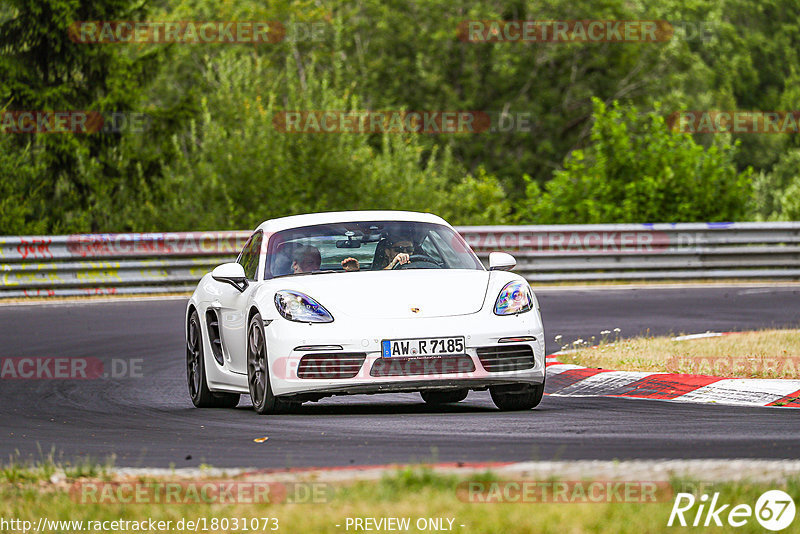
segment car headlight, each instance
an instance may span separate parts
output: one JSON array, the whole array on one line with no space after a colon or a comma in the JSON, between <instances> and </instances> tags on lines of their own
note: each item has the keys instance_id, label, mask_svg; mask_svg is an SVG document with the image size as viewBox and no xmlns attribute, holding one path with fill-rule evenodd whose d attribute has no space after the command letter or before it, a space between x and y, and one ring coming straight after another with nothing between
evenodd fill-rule
<instances>
[{"instance_id":1,"label":"car headlight","mask_svg":"<svg viewBox=\"0 0 800 534\"><path fill-rule=\"evenodd\" d=\"M533 298L529 287L527 283L518 281L513 281L505 285L501 291L496 301L494 308L494 313L498 315L512 315L522 313L529 311L533 308Z\"/></svg>"},{"instance_id":2,"label":"car headlight","mask_svg":"<svg viewBox=\"0 0 800 534\"><path fill-rule=\"evenodd\" d=\"M286 319L291 321L307 323L328 323L334 320L328 310L312 298L302 293L288 290L276 291L274 302L279 313Z\"/></svg>"}]
</instances>

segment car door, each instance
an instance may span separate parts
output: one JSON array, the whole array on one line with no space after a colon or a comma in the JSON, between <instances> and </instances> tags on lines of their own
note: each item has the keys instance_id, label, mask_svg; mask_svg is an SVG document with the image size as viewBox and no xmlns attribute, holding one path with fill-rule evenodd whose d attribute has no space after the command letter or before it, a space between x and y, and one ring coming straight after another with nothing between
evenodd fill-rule
<instances>
[{"instance_id":1,"label":"car door","mask_svg":"<svg viewBox=\"0 0 800 534\"><path fill-rule=\"evenodd\" d=\"M263 237L263 232L257 230L248 240L236 261L241 264L250 283L243 293L228 284L222 284L221 293L217 301L211 305L216 308L219 319L221 338L226 367L233 372L246 374L247 320L247 306L250 295L255 288L259 270Z\"/></svg>"}]
</instances>

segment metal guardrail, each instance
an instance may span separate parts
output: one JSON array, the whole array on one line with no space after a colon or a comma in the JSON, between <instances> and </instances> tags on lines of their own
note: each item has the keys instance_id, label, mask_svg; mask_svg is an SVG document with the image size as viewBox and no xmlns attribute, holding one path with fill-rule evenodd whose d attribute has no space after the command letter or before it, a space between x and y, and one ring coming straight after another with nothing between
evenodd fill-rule
<instances>
[{"instance_id":1,"label":"metal guardrail","mask_svg":"<svg viewBox=\"0 0 800 534\"><path fill-rule=\"evenodd\" d=\"M503 226L459 227L459 231L485 262L490 251L501 250L514 254L518 262L517 271L533 282L558 281L707 279L722 278L762 279L800 279L800 222L718 223ZM0 237L0 298L40 296L106 295L134 293L190 292L202 276L216 265L235 258L249 235L249 231L137 234L89 234L65 236L26 236Z\"/></svg>"},{"instance_id":2,"label":"metal guardrail","mask_svg":"<svg viewBox=\"0 0 800 534\"><path fill-rule=\"evenodd\" d=\"M517 270L531 281L659 280L732 278L755 279L785 279L800 278L800 222L774 222L770 223L712 223L644 224L464 227L459 230L478 254L487 254L492 250L505 250L514 254L518 262Z\"/></svg>"},{"instance_id":3,"label":"metal guardrail","mask_svg":"<svg viewBox=\"0 0 800 534\"><path fill-rule=\"evenodd\" d=\"M225 232L189 232L133 234L90 234L51 236L26 236L0 237L0 298L158 293L192 291L200 278L218 264L235 259L251 232L247 231L229 231Z\"/></svg>"}]
</instances>

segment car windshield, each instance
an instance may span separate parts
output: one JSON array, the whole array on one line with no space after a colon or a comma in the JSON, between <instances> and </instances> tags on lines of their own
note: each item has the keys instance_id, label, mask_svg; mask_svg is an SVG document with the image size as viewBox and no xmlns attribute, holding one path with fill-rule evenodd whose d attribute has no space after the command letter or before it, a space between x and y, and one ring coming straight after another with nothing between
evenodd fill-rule
<instances>
[{"instance_id":1,"label":"car windshield","mask_svg":"<svg viewBox=\"0 0 800 534\"><path fill-rule=\"evenodd\" d=\"M396 269L461 269L484 270L483 266L463 238L456 232L444 225L419 222L389 221L334 223L295 228L275 233L270 239L268 244L265 278L293 275L338 272L374 271Z\"/></svg>"}]
</instances>

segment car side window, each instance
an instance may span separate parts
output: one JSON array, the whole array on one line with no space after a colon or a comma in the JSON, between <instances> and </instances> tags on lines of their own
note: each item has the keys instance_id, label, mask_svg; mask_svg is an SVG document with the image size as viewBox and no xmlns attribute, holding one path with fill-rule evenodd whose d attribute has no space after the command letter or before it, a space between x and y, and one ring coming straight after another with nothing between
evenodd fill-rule
<instances>
[{"instance_id":1,"label":"car side window","mask_svg":"<svg viewBox=\"0 0 800 534\"><path fill-rule=\"evenodd\" d=\"M260 253L263 236L262 232L258 231L249 239L242 252L237 260L242 266L248 279L254 281L256 277L260 257Z\"/></svg>"},{"instance_id":2,"label":"car side window","mask_svg":"<svg viewBox=\"0 0 800 534\"><path fill-rule=\"evenodd\" d=\"M247 240L244 245L237 258L235 261L244 267L245 257L246 254L249 249L254 236L252 234Z\"/></svg>"},{"instance_id":3,"label":"car side window","mask_svg":"<svg viewBox=\"0 0 800 534\"><path fill-rule=\"evenodd\" d=\"M435 249L441 253L438 259L444 263L449 268L469 268L463 256L455 253L452 246L449 246L440 233L436 231L431 231L428 236L428 239L435 248ZM450 240L451 244L454 241Z\"/></svg>"},{"instance_id":4,"label":"car side window","mask_svg":"<svg viewBox=\"0 0 800 534\"><path fill-rule=\"evenodd\" d=\"M427 235L420 245L420 248L424 254L438 262L442 264L442 258L438 249L431 236Z\"/></svg>"}]
</instances>

